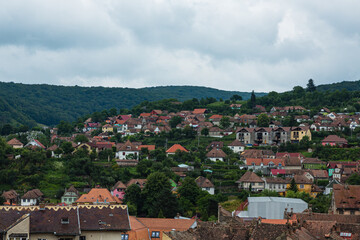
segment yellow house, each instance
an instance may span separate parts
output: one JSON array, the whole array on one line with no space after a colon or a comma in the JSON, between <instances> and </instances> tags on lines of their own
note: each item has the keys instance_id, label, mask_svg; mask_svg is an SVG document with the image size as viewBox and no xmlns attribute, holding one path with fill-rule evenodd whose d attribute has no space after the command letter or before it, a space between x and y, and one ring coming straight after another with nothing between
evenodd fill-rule
<instances>
[{"instance_id":1,"label":"yellow house","mask_svg":"<svg viewBox=\"0 0 360 240\"><path fill-rule=\"evenodd\" d=\"M113 132L113 130L114 130L112 125L108 124L104 125L102 128L102 132Z\"/></svg>"},{"instance_id":2,"label":"yellow house","mask_svg":"<svg viewBox=\"0 0 360 240\"><path fill-rule=\"evenodd\" d=\"M312 137L310 129L307 125L306 127L292 127L291 130L291 142L300 142L303 138L304 136L308 136L308 137L311 142L312 138Z\"/></svg>"},{"instance_id":3,"label":"yellow house","mask_svg":"<svg viewBox=\"0 0 360 240\"><path fill-rule=\"evenodd\" d=\"M312 180L307 178L306 176L302 175L295 175L294 177L297 188L299 192L303 192L307 193L311 195L313 182ZM291 182L290 181L287 185L287 189L289 189L291 184Z\"/></svg>"}]
</instances>

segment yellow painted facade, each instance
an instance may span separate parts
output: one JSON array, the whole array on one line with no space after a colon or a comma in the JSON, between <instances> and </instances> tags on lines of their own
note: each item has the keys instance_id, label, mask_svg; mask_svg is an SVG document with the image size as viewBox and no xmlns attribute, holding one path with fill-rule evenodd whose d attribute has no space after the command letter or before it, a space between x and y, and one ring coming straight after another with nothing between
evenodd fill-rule
<instances>
[{"instance_id":1,"label":"yellow painted facade","mask_svg":"<svg viewBox=\"0 0 360 240\"><path fill-rule=\"evenodd\" d=\"M102 132L113 132L114 131L113 126L112 126L108 124L104 125L102 128Z\"/></svg>"},{"instance_id":2,"label":"yellow painted facade","mask_svg":"<svg viewBox=\"0 0 360 240\"><path fill-rule=\"evenodd\" d=\"M299 127L291 130L291 139L289 140L297 142L302 140L304 136L308 136L308 137L311 142L312 138L311 132L309 128L306 129Z\"/></svg>"}]
</instances>

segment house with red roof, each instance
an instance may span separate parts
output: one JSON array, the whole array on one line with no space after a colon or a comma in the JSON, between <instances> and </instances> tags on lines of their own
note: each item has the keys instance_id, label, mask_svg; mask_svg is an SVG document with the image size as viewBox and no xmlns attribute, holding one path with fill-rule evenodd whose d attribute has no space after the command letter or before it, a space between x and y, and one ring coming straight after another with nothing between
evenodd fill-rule
<instances>
[{"instance_id":1,"label":"house with red roof","mask_svg":"<svg viewBox=\"0 0 360 240\"><path fill-rule=\"evenodd\" d=\"M116 197L122 200L123 199L125 195L126 185L120 181L119 181L112 187L111 192L111 194Z\"/></svg>"},{"instance_id":2,"label":"house with red roof","mask_svg":"<svg viewBox=\"0 0 360 240\"><path fill-rule=\"evenodd\" d=\"M131 142L128 140L124 143L118 143L116 146L116 151L115 158L122 160L125 159L134 159L138 160L139 155L141 150L141 148L138 148L141 146L141 142Z\"/></svg>"},{"instance_id":3,"label":"house with red roof","mask_svg":"<svg viewBox=\"0 0 360 240\"><path fill-rule=\"evenodd\" d=\"M332 146L346 147L348 143L348 141L344 138L342 138L336 135L330 135L326 137L322 140L322 145L325 146L327 145Z\"/></svg>"},{"instance_id":4,"label":"house with red roof","mask_svg":"<svg viewBox=\"0 0 360 240\"><path fill-rule=\"evenodd\" d=\"M102 188L92 188L89 193L81 195L79 199L76 200L76 203L79 204L120 204L121 202L121 200L119 198L112 196L108 189Z\"/></svg>"},{"instance_id":5,"label":"house with red roof","mask_svg":"<svg viewBox=\"0 0 360 240\"><path fill-rule=\"evenodd\" d=\"M7 144L16 149L17 148L23 148L24 145L19 140L15 138L11 139L11 140L7 142Z\"/></svg>"},{"instance_id":6,"label":"house with red roof","mask_svg":"<svg viewBox=\"0 0 360 240\"><path fill-rule=\"evenodd\" d=\"M35 139L32 140L28 143L24 146L26 147L35 148L40 148L45 150L46 148L42 143Z\"/></svg>"},{"instance_id":7,"label":"house with red roof","mask_svg":"<svg viewBox=\"0 0 360 240\"><path fill-rule=\"evenodd\" d=\"M174 144L173 146L169 148L166 152L167 156L172 155L173 155L177 152L175 151L190 152L187 149L179 144Z\"/></svg>"},{"instance_id":8,"label":"house with red roof","mask_svg":"<svg viewBox=\"0 0 360 240\"><path fill-rule=\"evenodd\" d=\"M204 108L205 109L194 109L192 113L195 115L201 114L202 115L203 115L208 112L208 110Z\"/></svg>"}]
</instances>

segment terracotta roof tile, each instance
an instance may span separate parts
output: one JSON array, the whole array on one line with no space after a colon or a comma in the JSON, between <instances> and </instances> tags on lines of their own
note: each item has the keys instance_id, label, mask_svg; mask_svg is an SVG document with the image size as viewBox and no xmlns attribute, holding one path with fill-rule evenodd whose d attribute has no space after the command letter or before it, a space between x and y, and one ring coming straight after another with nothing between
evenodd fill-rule
<instances>
[{"instance_id":1,"label":"terracotta roof tile","mask_svg":"<svg viewBox=\"0 0 360 240\"><path fill-rule=\"evenodd\" d=\"M177 231L185 231L189 229L194 223L197 220L193 219L179 219L159 218L137 218L139 221L151 230L152 229L160 230L165 231L170 231L174 229Z\"/></svg>"},{"instance_id":2,"label":"terracotta roof tile","mask_svg":"<svg viewBox=\"0 0 360 240\"><path fill-rule=\"evenodd\" d=\"M80 198L75 202L80 203L105 203L103 202L110 203L121 203L121 200L111 195L111 193L107 190L109 189L99 188L93 188L88 194L84 194L80 196Z\"/></svg>"},{"instance_id":3,"label":"terracotta roof tile","mask_svg":"<svg viewBox=\"0 0 360 240\"><path fill-rule=\"evenodd\" d=\"M174 153L178 150L186 152L190 152L188 150L179 144L175 144L167 150L166 153Z\"/></svg>"},{"instance_id":4,"label":"terracotta roof tile","mask_svg":"<svg viewBox=\"0 0 360 240\"><path fill-rule=\"evenodd\" d=\"M13 146L23 146L23 145L18 139L14 138L10 140L7 142L8 145Z\"/></svg>"}]
</instances>

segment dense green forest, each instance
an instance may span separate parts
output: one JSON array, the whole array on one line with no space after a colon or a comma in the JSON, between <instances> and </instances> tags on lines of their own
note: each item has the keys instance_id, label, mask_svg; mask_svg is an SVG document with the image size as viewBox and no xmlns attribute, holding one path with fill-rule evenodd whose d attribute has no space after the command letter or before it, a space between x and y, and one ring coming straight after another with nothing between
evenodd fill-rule
<instances>
[{"instance_id":1,"label":"dense green forest","mask_svg":"<svg viewBox=\"0 0 360 240\"><path fill-rule=\"evenodd\" d=\"M333 91L345 89L349 91L360 91L360 80L356 80L358 81L344 81L336 83L320 85L317 88L318 91Z\"/></svg>"},{"instance_id":2,"label":"dense green forest","mask_svg":"<svg viewBox=\"0 0 360 240\"><path fill-rule=\"evenodd\" d=\"M247 92L227 91L204 87L186 86L173 86L142 88L138 89L126 88L82 87L75 86L71 87L47 85L32 85L0 82L0 125L8 124L34 126L38 123L48 125L56 125L62 120L72 122L82 116L107 109L130 109L134 107L134 113L151 110L151 102L166 99L172 99L172 101L182 101L198 99L192 104L188 101L180 106L171 105L167 103L165 107L176 110L193 110L189 107L208 107L208 104L221 100L227 100L236 94L245 100L250 99L251 93ZM360 111L358 100L360 96L360 81L349 82L345 82L317 86L315 91L297 86L292 90L282 93L273 92L267 93L255 93L256 101L251 103L266 106L268 111L273 106L279 106L300 105L307 108L329 107L339 111L345 108L351 111ZM209 107L213 110L218 107L223 108L214 104Z\"/></svg>"},{"instance_id":3,"label":"dense green forest","mask_svg":"<svg viewBox=\"0 0 360 240\"><path fill-rule=\"evenodd\" d=\"M29 126L33 126L37 123L48 125L53 125L58 124L60 120L69 121L73 121L86 114L106 109L115 108L119 109L126 108L130 108L144 101L154 101L169 98L177 99L179 101L191 99L195 97L199 99L203 98L212 97L216 99L228 99L234 95L238 95L245 99L250 98L251 93L247 92L227 91L204 87L186 86L176 86L154 87L136 89L130 88L79 87L77 86L70 87L47 85L31 85L15 83L8 83L0 82L0 125L8 123L15 124L24 124ZM256 93L257 96L262 96L267 93Z\"/></svg>"}]
</instances>

